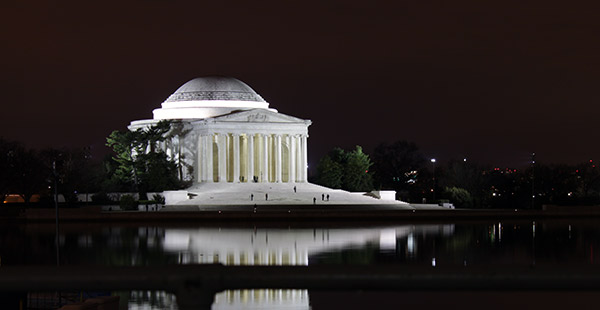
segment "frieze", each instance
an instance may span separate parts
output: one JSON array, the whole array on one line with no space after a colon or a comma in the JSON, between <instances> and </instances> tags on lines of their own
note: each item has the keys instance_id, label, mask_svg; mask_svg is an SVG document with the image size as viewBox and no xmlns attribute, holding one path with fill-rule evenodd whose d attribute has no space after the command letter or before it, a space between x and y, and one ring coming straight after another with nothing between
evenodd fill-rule
<instances>
[{"instance_id":1,"label":"frieze","mask_svg":"<svg viewBox=\"0 0 600 310\"><path fill-rule=\"evenodd\" d=\"M266 102L260 95L247 92L223 91L195 91L192 92L175 93L168 97L166 101L169 102L187 101L200 100L232 100L243 101Z\"/></svg>"}]
</instances>

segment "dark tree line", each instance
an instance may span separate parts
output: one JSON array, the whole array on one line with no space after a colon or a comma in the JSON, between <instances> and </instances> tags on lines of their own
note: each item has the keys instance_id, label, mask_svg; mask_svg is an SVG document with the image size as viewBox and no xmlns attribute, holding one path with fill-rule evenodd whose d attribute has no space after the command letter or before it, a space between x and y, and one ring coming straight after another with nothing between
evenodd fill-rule
<instances>
[{"instance_id":1,"label":"dark tree line","mask_svg":"<svg viewBox=\"0 0 600 310\"><path fill-rule=\"evenodd\" d=\"M20 196L25 202L29 203L34 195L39 195L42 201L50 200L56 183L59 194L63 195L69 204L77 201L76 193L80 192L84 193L93 189L97 189L101 179L100 166L95 164L91 160L89 149L59 149L49 148L41 150L28 149L18 142L10 141L0 138L0 197L4 201L7 195L11 194Z\"/></svg>"},{"instance_id":2,"label":"dark tree line","mask_svg":"<svg viewBox=\"0 0 600 310\"><path fill-rule=\"evenodd\" d=\"M337 148L320 160L315 181L321 185L353 191L367 191L375 189L396 191L397 199L415 203L435 203L449 201L458 207L469 208L539 208L544 204L569 205L593 205L600 204L600 168L591 161L575 165L556 164L548 165L539 163L520 169L502 168L479 164L461 159L442 163L438 162L434 165L421 154L416 144L405 141L398 141L391 144L383 143L375 148L372 156L364 155L361 162L368 163L367 174L354 174L344 169L344 160L337 160L345 151ZM354 178L363 179L367 178L373 183L361 183L360 189L349 186Z\"/></svg>"},{"instance_id":3,"label":"dark tree line","mask_svg":"<svg viewBox=\"0 0 600 310\"><path fill-rule=\"evenodd\" d=\"M166 154L156 146L173 134L182 134L182 128L169 122L161 122L156 125L135 131L114 131L107 139L107 143L116 153L101 160L92 158L89 148L77 149L61 149L49 148L41 150L28 149L18 142L10 141L0 138L0 198L4 201L9 194L18 195L27 203L31 202L31 198L38 194L43 205L52 205L55 182L59 193L64 197L67 204L73 205L78 202L77 193L93 193L91 201L106 202L106 192L138 192L141 199L147 199L147 192L179 189L190 184L180 178L182 168L187 168L181 162L168 159Z\"/></svg>"}]
</instances>

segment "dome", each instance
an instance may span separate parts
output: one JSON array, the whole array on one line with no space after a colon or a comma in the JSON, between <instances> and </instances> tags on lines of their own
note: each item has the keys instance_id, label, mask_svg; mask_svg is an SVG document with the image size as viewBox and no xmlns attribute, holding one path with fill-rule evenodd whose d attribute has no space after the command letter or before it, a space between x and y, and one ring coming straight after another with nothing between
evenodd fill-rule
<instances>
[{"instance_id":1,"label":"dome","mask_svg":"<svg viewBox=\"0 0 600 310\"><path fill-rule=\"evenodd\" d=\"M235 101L243 101L264 102L266 101L250 87L243 82L237 79L229 77L210 76L196 78L189 81L177 89L165 102L170 102L216 100Z\"/></svg>"},{"instance_id":2,"label":"dome","mask_svg":"<svg viewBox=\"0 0 600 310\"><path fill-rule=\"evenodd\" d=\"M204 119L243 110L258 109L266 109L276 112L276 110L269 108L269 104L249 86L240 80L230 77L211 76L195 78L187 82L180 87L161 104L161 108L153 111L154 119Z\"/></svg>"}]
</instances>

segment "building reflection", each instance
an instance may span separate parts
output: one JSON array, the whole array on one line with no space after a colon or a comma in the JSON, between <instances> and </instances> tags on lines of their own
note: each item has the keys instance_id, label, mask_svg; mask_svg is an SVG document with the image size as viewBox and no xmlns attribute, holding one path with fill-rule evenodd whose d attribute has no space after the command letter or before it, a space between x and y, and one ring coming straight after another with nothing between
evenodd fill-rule
<instances>
[{"instance_id":1,"label":"building reflection","mask_svg":"<svg viewBox=\"0 0 600 310\"><path fill-rule=\"evenodd\" d=\"M415 255L418 248L416 235L452 235L455 225L408 225L406 226L367 228L327 228L291 229L255 228L242 229L232 228L165 229L162 245L165 252L176 253L179 264L199 264L220 263L224 265L309 265L312 257L350 249L359 249L369 245L378 247L380 252L391 251L395 252L398 246L405 247L410 256ZM216 295L213 306L214 310L229 309L310 309L307 290L283 290L263 289L261 290L246 290L226 291Z\"/></svg>"}]
</instances>

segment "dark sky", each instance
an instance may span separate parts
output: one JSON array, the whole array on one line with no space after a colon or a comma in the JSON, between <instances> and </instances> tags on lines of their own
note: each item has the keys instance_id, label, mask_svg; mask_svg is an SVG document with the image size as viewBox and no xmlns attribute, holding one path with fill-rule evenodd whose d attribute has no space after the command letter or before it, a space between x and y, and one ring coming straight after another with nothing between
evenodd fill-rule
<instances>
[{"instance_id":1,"label":"dark sky","mask_svg":"<svg viewBox=\"0 0 600 310\"><path fill-rule=\"evenodd\" d=\"M198 76L223 75L235 77L249 84L279 112L312 120L309 142L309 164L315 165L319 157L335 146L350 148L359 143L368 151L381 142L414 141L428 157L443 159L467 157L486 164L524 166L533 150L540 161L575 163L600 157L598 124L600 68L600 3L567 1L316 1L165 1L66 1L10 0L0 3L0 92L3 101L0 135L36 147L91 147L101 154L105 138L113 129L124 129L131 120L151 118L151 112L184 82Z\"/></svg>"}]
</instances>

